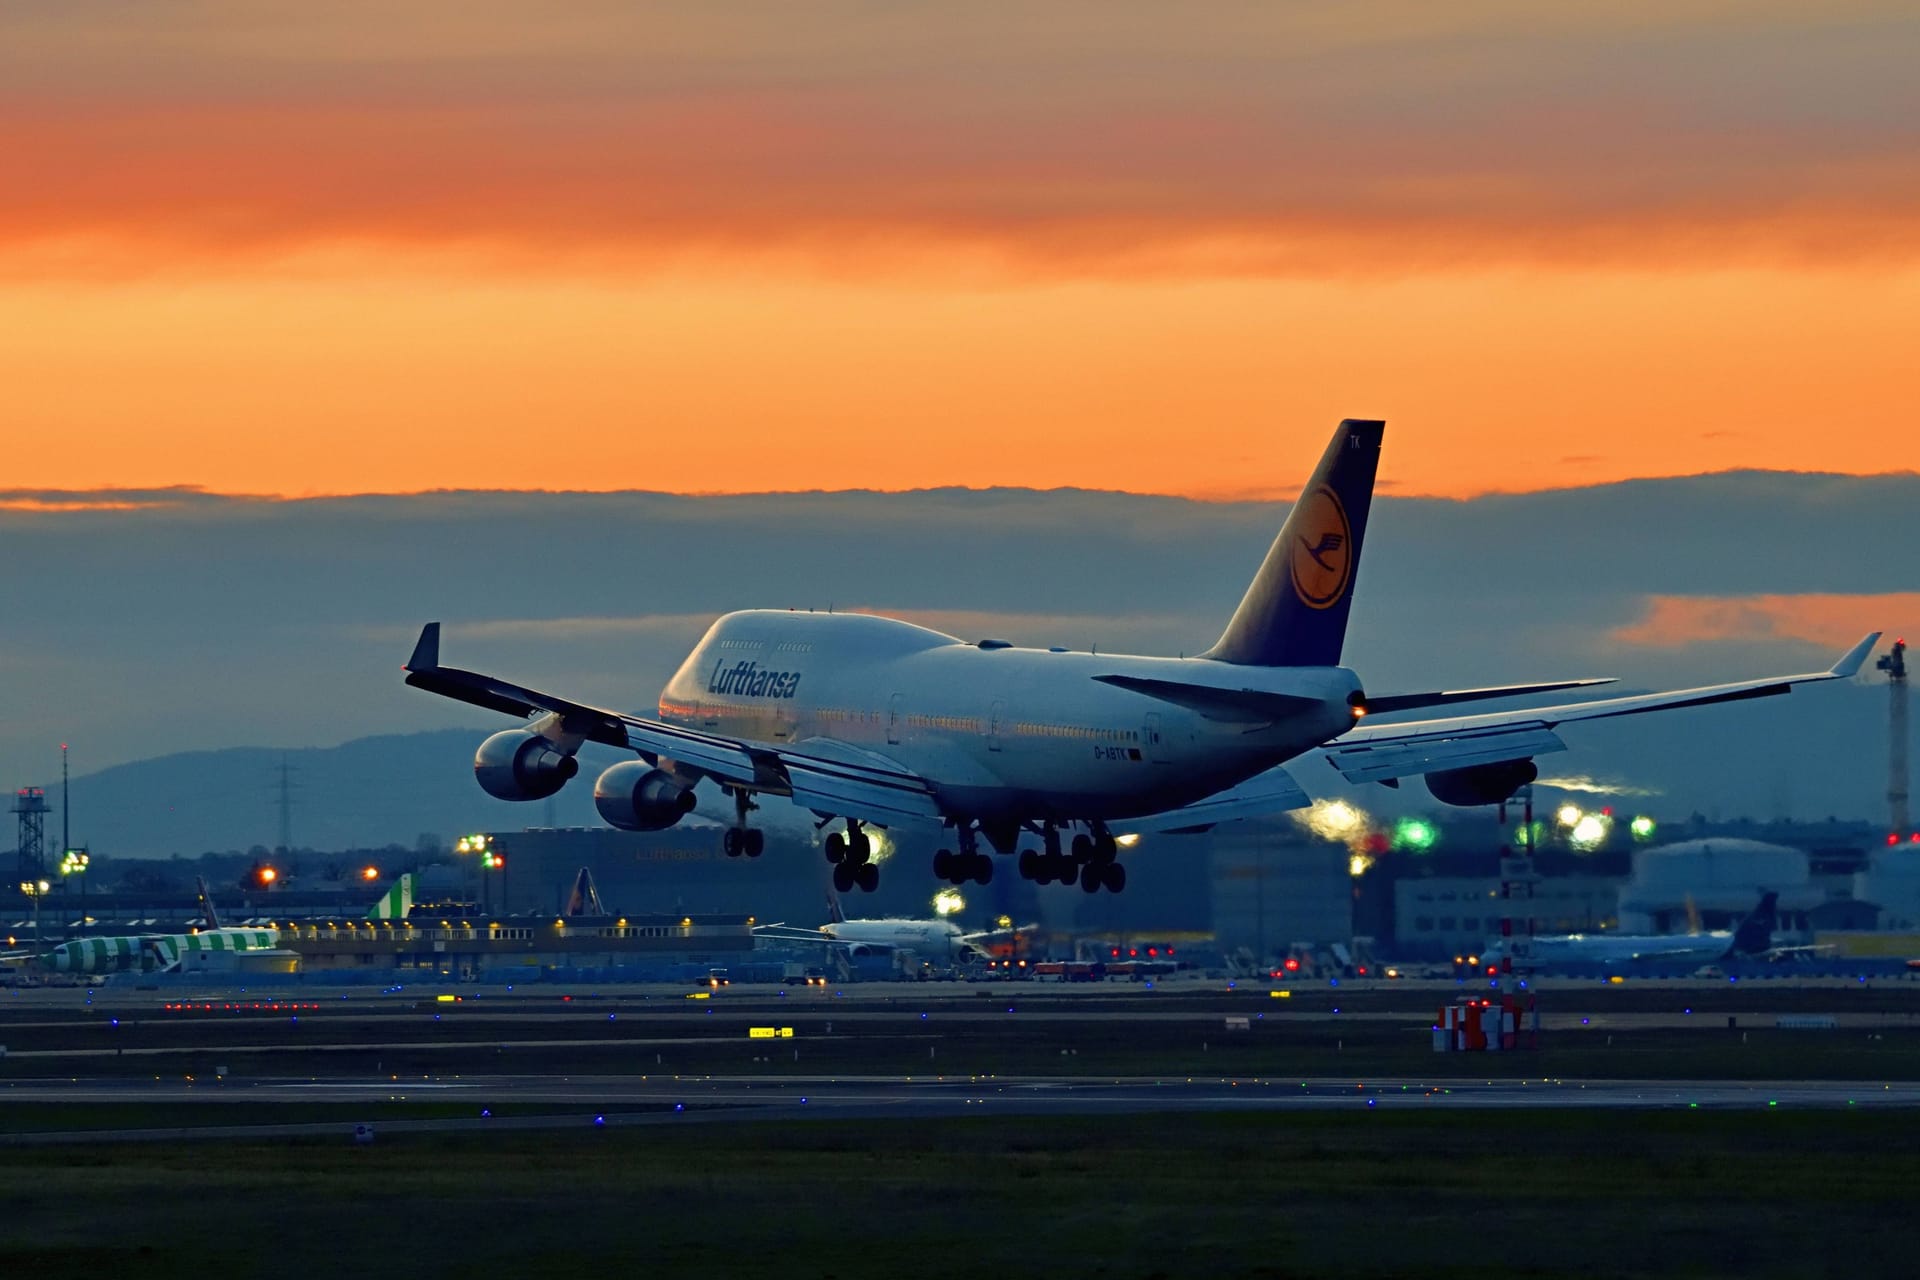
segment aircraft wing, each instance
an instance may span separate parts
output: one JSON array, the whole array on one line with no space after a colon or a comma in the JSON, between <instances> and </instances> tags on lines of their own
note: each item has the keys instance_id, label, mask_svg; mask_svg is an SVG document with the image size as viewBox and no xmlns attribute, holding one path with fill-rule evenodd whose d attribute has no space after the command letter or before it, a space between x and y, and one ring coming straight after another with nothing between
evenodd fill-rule
<instances>
[{"instance_id":1,"label":"aircraft wing","mask_svg":"<svg viewBox=\"0 0 1920 1280\"><path fill-rule=\"evenodd\" d=\"M1226 790L1184 807L1112 824L1123 834L1149 834L1204 830L1220 822L1259 817L1309 806L1312 800L1284 768L1274 768Z\"/></svg>"},{"instance_id":2,"label":"aircraft wing","mask_svg":"<svg viewBox=\"0 0 1920 1280\"><path fill-rule=\"evenodd\" d=\"M556 715L560 730L603 744L631 750L655 765L665 760L726 784L793 798L808 809L885 823L904 820L939 820L943 815L928 781L885 757L824 738L784 746L744 741L590 706L482 674L439 664L440 623L426 623L406 667L406 684L477 706L529 717L540 714Z\"/></svg>"},{"instance_id":3,"label":"aircraft wing","mask_svg":"<svg viewBox=\"0 0 1920 1280\"><path fill-rule=\"evenodd\" d=\"M755 938L763 938L773 941L814 943L823 944L832 943L836 940L821 930L780 924L756 926L750 931Z\"/></svg>"},{"instance_id":4,"label":"aircraft wing","mask_svg":"<svg viewBox=\"0 0 1920 1280\"><path fill-rule=\"evenodd\" d=\"M1880 636L1877 631L1864 638L1825 671L1549 707L1386 725L1360 725L1322 749L1330 764L1350 782L1391 781L1410 775L1523 759L1566 748L1553 729L1566 723L1780 695L1801 684L1853 677Z\"/></svg>"}]
</instances>

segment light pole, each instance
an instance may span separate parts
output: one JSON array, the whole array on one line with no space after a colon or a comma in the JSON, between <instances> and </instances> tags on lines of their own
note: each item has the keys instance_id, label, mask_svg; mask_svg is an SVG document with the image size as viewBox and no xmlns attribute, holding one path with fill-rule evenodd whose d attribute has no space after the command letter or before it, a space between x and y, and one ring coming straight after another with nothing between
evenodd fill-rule
<instances>
[{"instance_id":1,"label":"light pole","mask_svg":"<svg viewBox=\"0 0 1920 1280\"><path fill-rule=\"evenodd\" d=\"M90 853L86 848L76 849L69 848L65 850L59 870L63 880L68 877L79 877L79 897L80 917L83 928L87 919L85 907L85 893L86 873L90 860Z\"/></svg>"},{"instance_id":2,"label":"light pole","mask_svg":"<svg viewBox=\"0 0 1920 1280\"><path fill-rule=\"evenodd\" d=\"M41 944L41 927L40 922L41 900L51 888L49 881L42 879L35 881L24 881L19 884L22 893L32 898L34 907L33 916L33 932L35 947Z\"/></svg>"}]
</instances>

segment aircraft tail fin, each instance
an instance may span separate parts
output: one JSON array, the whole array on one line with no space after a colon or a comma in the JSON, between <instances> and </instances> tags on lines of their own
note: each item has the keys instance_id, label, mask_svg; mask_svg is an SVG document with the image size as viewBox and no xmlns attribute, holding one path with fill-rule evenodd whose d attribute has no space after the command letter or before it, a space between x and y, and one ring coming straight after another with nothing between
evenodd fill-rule
<instances>
[{"instance_id":1,"label":"aircraft tail fin","mask_svg":"<svg viewBox=\"0 0 1920 1280\"><path fill-rule=\"evenodd\" d=\"M406 873L397 877L387 891L366 914L369 920L403 920L407 918L414 903L414 873Z\"/></svg>"},{"instance_id":2,"label":"aircraft tail fin","mask_svg":"<svg viewBox=\"0 0 1920 1280\"><path fill-rule=\"evenodd\" d=\"M1338 666L1369 512L1384 429L1384 421L1343 419L1219 641L1200 657L1241 666Z\"/></svg>"},{"instance_id":3,"label":"aircraft tail fin","mask_svg":"<svg viewBox=\"0 0 1920 1280\"><path fill-rule=\"evenodd\" d=\"M567 917L586 916L603 916L607 914L592 876L590 868L583 866L580 870L570 894L565 913Z\"/></svg>"},{"instance_id":4,"label":"aircraft tail fin","mask_svg":"<svg viewBox=\"0 0 1920 1280\"><path fill-rule=\"evenodd\" d=\"M204 876L198 876L196 882L200 902L205 912L209 928L214 929L220 928L221 924L206 881Z\"/></svg>"},{"instance_id":5,"label":"aircraft tail fin","mask_svg":"<svg viewBox=\"0 0 1920 1280\"><path fill-rule=\"evenodd\" d=\"M1773 931L1778 927L1777 910L1778 893L1769 891L1764 893L1757 907L1737 925L1735 930L1731 950L1735 955L1756 955L1767 951L1771 945Z\"/></svg>"},{"instance_id":6,"label":"aircraft tail fin","mask_svg":"<svg viewBox=\"0 0 1920 1280\"><path fill-rule=\"evenodd\" d=\"M827 891L827 899L829 922L833 924L845 923L846 917L837 893L830 886Z\"/></svg>"}]
</instances>

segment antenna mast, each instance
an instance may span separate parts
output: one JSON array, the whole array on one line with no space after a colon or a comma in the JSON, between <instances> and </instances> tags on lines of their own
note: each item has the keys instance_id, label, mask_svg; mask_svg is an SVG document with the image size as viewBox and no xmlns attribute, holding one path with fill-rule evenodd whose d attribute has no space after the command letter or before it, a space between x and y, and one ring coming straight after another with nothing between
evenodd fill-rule
<instances>
[{"instance_id":1,"label":"antenna mast","mask_svg":"<svg viewBox=\"0 0 1920 1280\"><path fill-rule=\"evenodd\" d=\"M1889 653L1877 659L1876 668L1888 673L1890 693L1889 728L1889 778L1887 795L1890 811L1890 832L1898 838L1911 837L1909 802L1908 721L1908 686L1904 639L1896 639Z\"/></svg>"}]
</instances>

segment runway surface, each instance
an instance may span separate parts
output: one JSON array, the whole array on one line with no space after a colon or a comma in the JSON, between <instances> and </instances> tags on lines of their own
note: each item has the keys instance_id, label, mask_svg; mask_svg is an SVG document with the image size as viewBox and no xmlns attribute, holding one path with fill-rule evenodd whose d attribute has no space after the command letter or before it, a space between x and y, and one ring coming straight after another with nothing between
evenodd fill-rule
<instances>
[{"instance_id":1,"label":"runway surface","mask_svg":"<svg viewBox=\"0 0 1920 1280\"><path fill-rule=\"evenodd\" d=\"M23 1082L0 1088L0 1104L204 1104L208 1123L159 1129L91 1130L0 1135L0 1145L345 1136L353 1122L221 1125L216 1114L227 1103L367 1104L366 1121L382 1134L800 1120L804 1118L917 1119L961 1115L1124 1115L1186 1111L1257 1111L1564 1108L1581 1109L1789 1109L1908 1108L1920 1106L1920 1083L1679 1081L1238 1079L918 1078L587 1077L579 1078L473 1076L407 1080L274 1081L240 1085L96 1081ZM381 1119L386 1103L473 1103L472 1118ZM568 1114L483 1117L483 1108L505 1104L569 1106Z\"/></svg>"}]
</instances>

